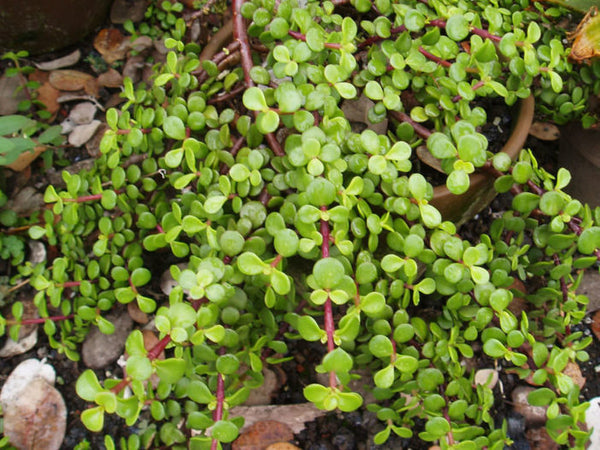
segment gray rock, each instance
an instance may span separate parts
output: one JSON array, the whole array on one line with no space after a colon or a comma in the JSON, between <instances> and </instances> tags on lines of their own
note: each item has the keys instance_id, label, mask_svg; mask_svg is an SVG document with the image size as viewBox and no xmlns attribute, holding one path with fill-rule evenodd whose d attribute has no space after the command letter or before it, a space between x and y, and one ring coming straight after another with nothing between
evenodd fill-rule
<instances>
[{"instance_id":1,"label":"gray rock","mask_svg":"<svg viewBox=\"0 0 600 450\"><path fill-rule=\"evenodd\" d=\"M115 325L115 332L111 335L103 334L97 327L93 327L86 337L82 347L82 357L86 366L93 369L99 369L105 367L118 359L121 354L123 353L125 342L134 323L125 309L116 314L109 315L105 317Z\"/></svg>"},{"instance_id":2,"label":"gray rock","mask_svg":"<svg viewBox=\"0 0 600 450\"><path fill-rule=\"evenodd\" d=\"M589 298L589 302L587 306L587 311L592 312L597 311L600 307L600 274L597 269L585 270L582 281L577 292L581 294L585 295Z\"/></svg>"}]
</instances>

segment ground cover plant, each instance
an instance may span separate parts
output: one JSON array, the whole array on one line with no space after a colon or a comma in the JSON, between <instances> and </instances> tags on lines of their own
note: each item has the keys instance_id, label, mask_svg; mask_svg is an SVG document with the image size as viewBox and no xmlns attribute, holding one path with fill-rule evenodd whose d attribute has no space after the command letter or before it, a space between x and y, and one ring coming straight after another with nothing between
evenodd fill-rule
<instances>
[{"instance_id":1,"label":"ground cover plant","mask_svg":"<svg viewBox=\"0 0 600 450\"><path fill-rule=\"evenodd\" d=\"M217 448L236 439L242 420L228 418L229 408L242 403L262 380L262 366L285 361L292 341L322 342L324 356L316 371L328 374L328 383L306 385L303 395L321 409L349 411L366 406L386 425L374 440L381 444L393 433L455 449L502 448L510 443L505 424L493 420L494 394L487 382L475 383L471 360L486 358L538 388L528 398L532 405L547 406L547 431L553 439L570 448L584 448L589 433L583 426L587 404L580 401L579 388L564 371L568 364L587 359L585 349L592 339L572 329L584 318L587 299L576 292L583 270L596 264L600 253L600 210L592 210L563 192L571 176L562 168L554 176L540 168L531 152L523 150L515 162L504 153L492 154L479 128L490 120L478 100L492 96L510 105L534 95L540 111L560 123L580 117L588 124L594 119L584 115L587 97L598 90L598 63L573 68L562 40L567 33L556 24L568 11L534 2L363 1L296 4L293 0L233 0L233 44L201 61L199 45L186 42L185 23L177 19L165 44L171 49L150 87L123 83L124 105L106 112L108 127L94 169L76 174L62 173L66 188L47 187L44 198L48 206L28 229L29 238L42 240L60 255L35 267L17 258L19 272L37 292L34 300L51 346L77 361L79 346L92 325L109 334L115 326L105 317L120 304L135 302L141 311L152 315L161 340L146 349L141 330L132 331L125 345L128 356L124 378L100 381L91 369L77 380L77 393L91 405L80 416L90 431L102 432L105 414L117 414L133 427L141 416L152 419L123 448ZM433 188L425 176L414 169L414 149L423 144L440 163L449 190L458 195L469 189L470 175L479 169L495 177L495 190L514 194L512 204L475 243L462 238L455 222L446 221L432 204ZM354 130L342 110L343 102L364 96L374 103L367 115L372 123L389 120L386 134ZM359 368L367 368L375 403L364 405L362 395L347 388ZM160 268L169 268L176 284L166 299L149 293ZM11 318L0 317L0 332L16 337L22 324L23 304L14 301ZM115 448L112 437L106 435L106 448Z\"/></svg>"}]
</instances>

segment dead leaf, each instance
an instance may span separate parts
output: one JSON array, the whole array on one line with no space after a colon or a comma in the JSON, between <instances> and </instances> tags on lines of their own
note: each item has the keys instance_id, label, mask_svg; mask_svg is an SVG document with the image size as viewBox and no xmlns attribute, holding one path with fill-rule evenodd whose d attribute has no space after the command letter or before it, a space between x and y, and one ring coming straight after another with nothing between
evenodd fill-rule
<instances>
[{"instance_id":1,"label":"dead leaf","mask_svg":"<svg viewBox=\"0 0 600 450\"><path fill-rule=\"evenodd\" d=\"M97 79L99 85L102 86L112 88L117 88L121 87L123 81L123 77L119 72L112 68L109 68L107 71L99 75Z\"/></svg>"},{"instance_id":2,"label":"dead leaf","mask_svg":"<svg viewBox=\"0 0 600 450\"><path fill-rule=\"evenodd\" d=\"M94 118L96 111L96 107L94 103L88 102L79 103L73 107L69 114L69 119L75 124L80 125L87 124L91 123Z\"/></svg>"},{"instance_id":3,"label":"dead leaf","mask_svg":"<svg viewBox=\"0 0 600 450\"><path fill-rule=\"evenodd\" d=\"M77 49L69 54L59 58L53 60L34 64L39 70L49 71L71 66L78 62L81 56L81 53L79 49Z\"/></svg>"},{"instance_id":4,"label":"dead leaf","mask_svg":"<svg viewBox=\"0 0 600 450\"><path fill-rule=\"evenodd\" d=\"M122 76L131 78L133 84L137 83L141 79L142 71L145 65L145 59L140 55L136 55L129 58L128 59L123 67Z\"/></svg>"},{"instance_id":5,"label":"dead leaf","mask_svg":"<svg viewBox=\"0 0 600 450\"><path fill-rule=\"evenodd\" d=\"M560 138L560 131L556 125L548 122L533 122L530 128L529 134L541 140L548 141L552 141L556 140Z\"/></svg>"},{"instance_id":6,"label":"dead leaf","mask_svg":"<svg viewBox=\"0 0 600 450\"><path fill-rule=\"evenodd\" d=\"M95 38L93 43L94 47L102 56L105 61L109 64L113 63L124 58L129 50L129 42L118 29L114 28L105 29L107 28L101 30Z\"/></svg>"},{"instance_id":7,"label":"dead leaf","mask_svg":"<svg viewBox=\"0 0 600 450\"><path fill-rule=\"evenodd\" d=\"M442 168L440 160L434 157L429 151L426 145L422 145L417 147L416 152L417 156L423 163L432 168L438 171L438 172L445 173Z\"/></svg>"},{"instance_id":8,"label":"dead leaf","mask_svg":"<svg viewBox=\"0 0 600 450\"><path fill-rule=\"evenodd\" d=\"M95 80L93 76L87 73L75 70L66 69L62 70L56 70L51 72L49 78L50 84L56 89L64 91L77 91L86 89L86 85Z\"/></svg>"},{"instance_id":9,"label":"dead leaf","mask_svg":"<svg viewBox=\"0 0 600 450\"><path fill-rule=\"evenodd\" d=\"M281 422L273 420L267 420L255 423L239 436L232 444L232 450L264 450L271 444L293 439L293 432L289 426Z\"/></svg>"},{"instance_id":10,"label":"dead leaf","mask_svg":"<svg viewBox=\"0 0 600 450\"><path fill-rule=\"evenodd\" d=\"M586 382L586 378L582 374L581 370L578 364L574 362L570 361L564 369L563 373L571 378L575 384L579 386L582 390Z\"/></svg>"},{"instance_id":11,"label":"dead leaf","mask_svg":"<svg viewBox=\"0 0 600 450\"><path fill-rule=\"evenodd\" d=\"M20 172L24 170L43 152L48 148L45 146L37 146L31 151L26 151L20 154L16 160L9 164L4 166L16 172Z\"/></svg>"},{"instance_id":12,"label":"dead leaf","mask_svg":"<svg viewBox=\"0 0 600 450\"><path fill-rule=\"evenodd\" d=\"M44 82L37 90L37 100L44 104L48 112L53 116L57 113L60 108L60 105L58 101L58 98L60 94L60 91L53 87L49 82Z\"/></svg>"},{"instance_id":13,"label":"dead leaf","mask_svg":"<svg viewBox=\"0 0 600 450\"><path fill-rule=\"evenodd\" d=\"M41 450L59 450L63 441L66 428L66 405L60 393L52 386L41 378L36 378L30 382L22 392L17 400L9 405L3 406L4 424L4 433L13 445L20 449Z\"/></svg>"},{"instance_id":14,"label":"dead leaf","mask_svg":"<svg viewBox=\"0 0 600 450\"><path fill-rule=\"evenodd\" d=\"M83 145L90 140L98 128L102 123L98 120L94 120L88 124L80 125L76 126L73 130L69 135L68 140L69 144L75 147L79 147Z\"/></svg>"},{"instance_id":15,"label":"dead leaf","mask_svg":"<svg viewBox=\"0 0 600 450\"><path fill-rule=\"evenodd\" d=\"M244 425L241 431L244 432L254 424L260 421L267 421L276 420L284 423L291 428L294 433L300 433L305 427L305 423L310 422L321 416L325 415L328 412L319 409L311 403L301 403L303 404L281 405L243 406L236 406L230 410L230 417L244 417Z\"/></svg>"},{"instance_id":16,"label":"dead leaf","mask_svg":"<svg viewBox=\"0 0 600 450\"><path fill-rule=\"evenodd\" d=\"M17 90L21 84L18 77L12 77L0 76L0 115L9 115L18 112L18 106L21 101L27 100L26 94L21 90L17 91Z\"/></svg>"}]
</instances>

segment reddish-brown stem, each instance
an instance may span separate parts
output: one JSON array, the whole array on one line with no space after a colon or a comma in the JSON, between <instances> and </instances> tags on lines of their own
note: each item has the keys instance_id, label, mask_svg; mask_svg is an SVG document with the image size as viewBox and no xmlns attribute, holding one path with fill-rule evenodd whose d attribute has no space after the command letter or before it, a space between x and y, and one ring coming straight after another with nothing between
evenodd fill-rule
<instances>
[{"instance_id":1,"label":"reddish-brown stem","mask_svg":"<svg viewBox=\"0 0 600 450\"><path fill-rule=\"evenodd\" d=\"M216 407L213 413L213 421L217 422L223 418L223 410L225 398L225 392L224 379L222 374L218 372L217 377L216 404ZM218 446L218 441L214 438L211 443L211 450L217 450ZM223 351L219 352L223 354Z\"/></svg>"},{"instance_id":2,"label":"reddish-brown stem","mask_svg":"<svg viewBox=\"0 0 600 450\"><path fill-rule=\"evenodd\" d=\"M133 129L120 129L116 131L117 136L118 135L123 135L130 134L132 130ZM144 134L148 134L151 133L152 129L150 128L143 128L139 130Z\"/></svg>"},{"instance_id":3,"label":"reddish-brown stem","mask_svg":"<svg viewBox=\"0 0 600 450\"><path fill-rule=\"evenodd\" d=\"M152 348L147 354L148 359L152 361L152 360L157 359L159 355L163 352L167 345L171 342L171 338L170 335L165 335L159 342L155 344Z\"/></svg>"},{"instance_id":4,"label":"reddish-brown stem","mask_svg":"<svg viewBox=\"0 0 600 450\"><path fill-rule=\"evenodd\" d=\"M426 50L421 46L419 48L419 52L432 61L433 61L445 67L449 67L453 64L451 62L443 59L434 55Z\"/></svg>"},{"instance_id":5,"label":"reddish-brown stem","mask_svg":"<svg viewBox=\"0 0 600 450\"><path fill-rule=\"evenodd\" d=\"M278 254L270 264L272 267L276 267L282 260L282 255Z\"/></svg>"},{"instance_id":6,"label":"reddish-brown stem","mask_svg":"<svg viewBox=\"0 0 600 450\"><path fill-rule=\"evenodd\" d=\"M92 195L82 196L72 199L65 199L62 201L67 202L75 202L80 203L99 200L102 198L102 194L94 194Z\"/></svg>"},{"instance_id":7,"label":"reddish-brown stem","mask_svg":"<svg viewBox=\"0 0 600 450\"><path fill-rule=\"evenodd\" d=\"M479 36L485 39L486 38L491 40L495 42L500 42L502 38L493 34L486 30L475 27L470 28L471 33ZM445 29L446 25L446 21L441 19L433 19L428 24L432 26L435 26L439 28Z\"/></svg>"},{"instance_id":8,"label":"reddish-brown stem","mask_svg":"<svg viewBox=\"0 0 600 450\"><path fill-rule=\"evenodd\" d=\"M212 98L207 101L208 104L214 104L221 103L236 97L246 89L246 87L243 83L235 88L231 90L231 91L219 96L215 97Z\"/></svg>"},{"instance_id":9,"label":"reddish-brown stem","mask_svg":"<svg viewBox=\"0 0 600 450\"><path fill-rule=\"evenodd\" d=\"M76 287L81 285L81 281L67 281L69 282L65 282L58 285L58 287L68 288L72 287Z\"/></svg>"},{"instance_id":10,"label":"reddish-brown stem","mask_svg":"<svg viewBox=\"0 0 600 450\"><path fill-rule=\"evenodd\" d=\"M480 80L474 86L473 84L472 90L474 91L480 88L485 85L484 81ZM462 98L462 96L460 95L456 95L452 100L453 102L457 102L461 100Z\"/></svg>"},{"instance_id":11,"label":"reddish-brown stem","mask_svg":"<svg viewBox=\"0 0 600 450\"><path fill-rule=\"evenodd\" d=\"M401 111L391 111L389 112L398 122L406 122L410 124L418 135L425 139L427 139L432 133L431 131L422 125L416 122L407 114Z\"/></svg>"},{"instance_id":12,"label":"reddish-brown stem","mask_svg":"<svg viewBox=\"0 0 600 450\"><path fill-rule=\"evenodd\" d=\"M362 42L357 45L358 49L360 49L383 40L383 38L377 35L373 35L366 39ZM402 26L395 27L390 30L390 32L392 36L403 32L406 31L406 27L404 25L400 25Z\"/></svg>"},{"instance_id":13,"label":"reddish-brown stem","mask_svg":"<svg viewBox=\"0 0 600 450\"><path fill-rule=\"evenodd\" d=\"M328 352L332 352L335 348L334 337L335 326L333 316L333 311L331 297L330 299L329 295L324 305L324 324L327 337L327 344ZM323 258L328 258L330 254L329 242L330 240L330 230L328 221L322 219L320 225L320 229L323 241L321 251ZM334 389L337 385L337 382L335 372L331 371L330 374L330 387ZM322 212L327 210L326 206L322 206L321 208Z\"/></svg>"},{"instance_id":14,"label":"reddish-brown stem","mask_svg":"<svg viewBox=\"0 0 600 450\"><path fill-rule=\"evenodd\" d=\"M299 40L306 41L306 35L303 34L299 32L291 30L290 31L289 29L288 34L292 37ZM323 43L324 47L332 49L341 49L342 45L339 43Z\"/></svg>"},{"instance_id":15,"label":"reddish-brown stem","mask_svg":"<svg viewBox=\"0 0 600 450\"><path fill-rule=\"evenodd\" d=\"M244 22L244 19L241 13L241 7L244 1L245 0L233 0L232 6L233 12L233 33L235 41L239 42L240 50L241 63L244 74L245 85L249 88L255 86L250 74L253 65L250 46ZM276 156L284 156L285 154L280 144L273 133L267 133L265 137L270 147ZM255 115L258 115L259 111L255 111Z\"/></svg>"},{"instance_id":16,"label":"reddish-brown stem","mask_svg":"<svg viewBox=\"0 0 600 450\"><path fill-rule=\"evenodd\" d=\"M75 314L71 314L66 316L54 316L46 317L31 319L26 319L19 321L11 320L7 320L6 323L8 325L13 325L17 324L22 325L38 324L45 323L46 320L55 321L69 320L73 318Z\"/></svg>"},{"instance_id":17,"label":"reddish-brown stem","mask_svg":"<svg viewBox=\"0 0 600 450\"><path fill-rule=\"evenodd\" d=\"M245 137L241 135L235 142L229 152L234 157L237 153L243 146L245 142ZM224 162L221 167L220 172L222 174L226 174L229 169L229 168Z\"/></svg>"}]
</instances>

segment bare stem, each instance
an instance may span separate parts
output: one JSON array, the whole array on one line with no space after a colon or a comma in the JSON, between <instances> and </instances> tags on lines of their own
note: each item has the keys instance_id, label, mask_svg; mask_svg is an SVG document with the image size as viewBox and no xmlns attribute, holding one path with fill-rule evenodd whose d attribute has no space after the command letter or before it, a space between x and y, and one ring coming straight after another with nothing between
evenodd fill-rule
<instances>
[{"instance_id":1,"label":"bare stem","mask_svg":"<svg viewBox=\"0 0 600 450\"><path fill-rule=\"evenodd\" d=\"M389 111L390 115L400 122L406 122L410 124L418 135L425 139L427 139L432 133L431 131L422 125L416 122L407 114L401 111Z\"/></svg>"}]
</instances>

